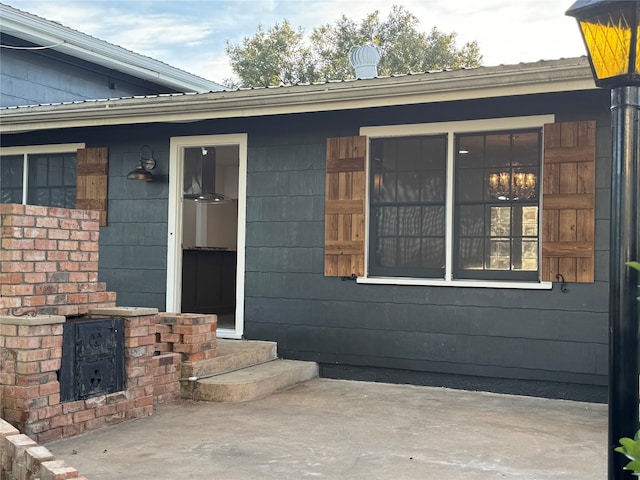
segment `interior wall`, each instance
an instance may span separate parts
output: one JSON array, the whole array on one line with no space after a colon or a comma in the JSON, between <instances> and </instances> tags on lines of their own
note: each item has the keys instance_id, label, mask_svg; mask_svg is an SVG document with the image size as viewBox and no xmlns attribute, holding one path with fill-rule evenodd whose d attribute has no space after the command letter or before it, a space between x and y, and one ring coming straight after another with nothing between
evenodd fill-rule
<instances>
[{"instance_id":1,"label":"interior wall","mask_svg":"<svg viewBox=\"0 0 640 480\"><path fill-rule=\"evenodd\" d=\"M214 247L220 247L235 251L237 246L238 202L236 198L227 203L219 205L205 205L207 213L206 245L201 246Z\"/></svg>"}]
</instances>

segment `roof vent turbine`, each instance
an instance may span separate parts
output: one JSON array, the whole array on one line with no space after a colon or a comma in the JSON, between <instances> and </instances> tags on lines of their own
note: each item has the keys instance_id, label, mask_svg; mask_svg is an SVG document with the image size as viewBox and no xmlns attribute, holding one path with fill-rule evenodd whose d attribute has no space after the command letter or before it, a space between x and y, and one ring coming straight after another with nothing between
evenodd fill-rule
<instances>
[{"instance_id":1,"label":"roof vent turbine","mask_svg":"<svg viewBox=\"0 0 640 480\"><path fill-rule=\"evenodd\" d=\"M352 47L349 53L349 60L351 64L355 69L356 73L356 78L363 79L373 78L377 77L377 65L381 57L381 50L375 45L370 43L365 45Z\"/></svg>"}]
</instances>

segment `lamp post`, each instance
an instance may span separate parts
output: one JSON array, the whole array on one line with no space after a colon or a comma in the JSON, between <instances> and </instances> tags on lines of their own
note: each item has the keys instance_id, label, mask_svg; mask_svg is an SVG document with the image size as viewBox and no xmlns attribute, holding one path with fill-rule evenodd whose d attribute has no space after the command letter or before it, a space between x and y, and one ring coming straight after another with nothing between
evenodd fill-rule
<instances>
[{"instance_id":1,"label":"lamp post","mask_svg":"<svg viewBox=\"0 0 640 480\"><path fill-rule=\"evenodd\" d=\"M626 266L626 262L640 258L638 234L639 215L640 145L640 0L615 1L607 0L578 0L565 13L577 19L587 50L596 85L600 87L611 88L613 155L611 171L609 313L609 406L608 479L613 480L635 478L622 469L627 462L624 456L613 451L621 437L633 437L639 426L638 418L639 386L639 323L637 295L638 276L636 271Z\"/></svg>"}]
</instances>

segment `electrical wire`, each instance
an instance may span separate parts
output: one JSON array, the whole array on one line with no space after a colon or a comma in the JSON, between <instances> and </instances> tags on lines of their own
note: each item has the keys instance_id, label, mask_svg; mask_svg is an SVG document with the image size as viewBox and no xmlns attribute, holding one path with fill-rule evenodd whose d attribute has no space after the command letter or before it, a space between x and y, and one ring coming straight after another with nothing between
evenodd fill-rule
<instances>
[{"instance_id":1,"label":"electrical wire","mask_svg":"<svg viewBox=\"0 0 640 480\"><path fill-rule=\"evenodd\" d=\"M67 42L62 41L58 43L46 46L27 47L25 46L16 46L0 44L0 48L4 48L18 50L41 50L53 48L62 45Z\"/></svg>"}]
</instances>

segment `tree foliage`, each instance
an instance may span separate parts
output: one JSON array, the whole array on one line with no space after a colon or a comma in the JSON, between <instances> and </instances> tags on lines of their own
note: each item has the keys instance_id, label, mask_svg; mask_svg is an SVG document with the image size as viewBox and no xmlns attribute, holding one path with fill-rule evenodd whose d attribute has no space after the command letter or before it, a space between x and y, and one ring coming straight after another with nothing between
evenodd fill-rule
<instances>
[{"instance_id":1,"label":"tree foliage","mask_svg":"<svg viewBox=\"0 0 640 480\"><path fill-rule=\"evenodd\" d=\"M428 32L419 31L419 19L402 6L393 6L386 19L381 19L379 11L368 14L359 23L344 15L335 22L315 28L307 39L301 29L294 31L286 19L265 31L260 26L253 36L244 38L240 44L227 43L226 50L235 74L239 77L239 86L264 86L348 79L354 77L355 72L348 59L349 51L356 46L373 43L380 48L382 55L378 68L378 75L382 76L449 68L475 67L480 66L482 59L477 42L469 42L459 49L456 45L456 32L444 33L434 27Z\"/></svg>"}]
</instances>

